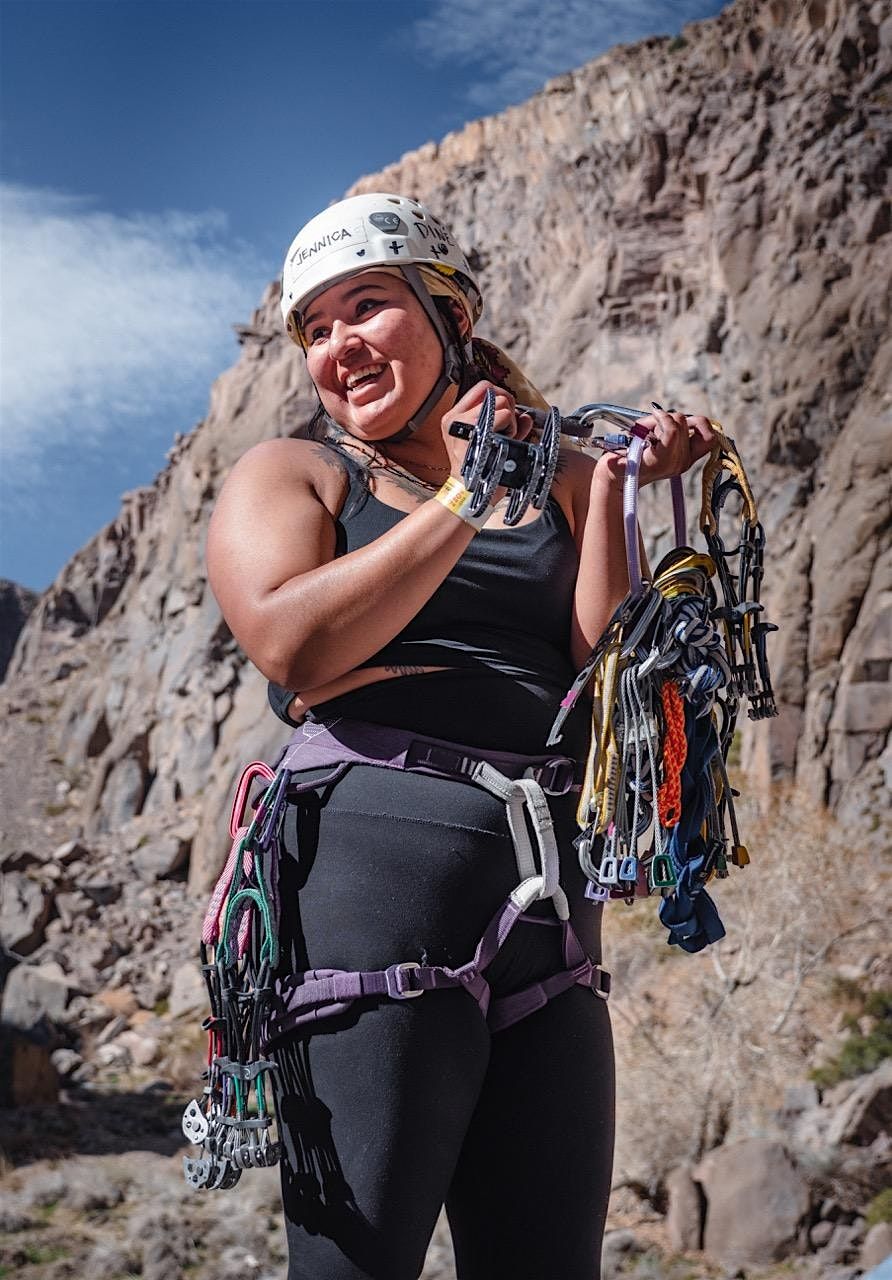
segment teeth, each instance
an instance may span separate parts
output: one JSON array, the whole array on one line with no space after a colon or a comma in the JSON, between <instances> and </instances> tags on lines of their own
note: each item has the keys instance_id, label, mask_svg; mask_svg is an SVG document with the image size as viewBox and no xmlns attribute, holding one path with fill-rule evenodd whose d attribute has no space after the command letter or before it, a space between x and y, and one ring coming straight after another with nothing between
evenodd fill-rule
<instances>
[{"instance_id":1,"label":"teeth","mask_svg":"<svg viewBox=\"0 0 892 1280\"><path fill-rule=\"evenodd\" d=\"M384 370L385 366L382 364L374 364L362 368L351 373L347 378L345 384L348 390L352 389L358 382L367 377L372 376L376 376Z\"/></svg>"}]
</instances>

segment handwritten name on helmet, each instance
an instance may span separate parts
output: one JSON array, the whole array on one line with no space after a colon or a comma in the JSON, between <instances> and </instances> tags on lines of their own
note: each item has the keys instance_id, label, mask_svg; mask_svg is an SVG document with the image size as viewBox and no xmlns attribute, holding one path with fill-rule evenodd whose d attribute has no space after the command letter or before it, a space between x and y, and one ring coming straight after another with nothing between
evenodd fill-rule
<instances>
[{"instance_id":1,"label":"handwritten name on helmet","mask_svg":"<svg viewBox=\"0 0 892 1280\"><path fill-rule=\"evenodd\" d=\"M296 246L289 260L292 264L301 263L325 251L336 247L344 240L354 238L355 232L345 227L340 229L336 229L307 244Z\"/></svg>"}]
</instances>

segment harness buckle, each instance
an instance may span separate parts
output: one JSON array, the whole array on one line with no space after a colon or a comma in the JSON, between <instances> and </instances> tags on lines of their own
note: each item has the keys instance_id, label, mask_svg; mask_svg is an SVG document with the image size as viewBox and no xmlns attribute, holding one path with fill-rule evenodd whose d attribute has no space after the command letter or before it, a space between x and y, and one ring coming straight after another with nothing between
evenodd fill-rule
<instances>
[{"instance_id":1,"label":"harness buckle","mask_svg":"<svg viewBox=\"0 0 892 1280\"><path fill-rule=\"evenodd\" d=\"M598 965L592 963L588 983L587 983L595 996L605 1001L609 999L611 987L611 973Z\"/></svg>"},{"instance_id":2,"label":"harness buckle","mask_svg":"<svg viewBox=\"0 0 892 1280\"><path fill-rule=\"evenodd\" d=\"M403 1000L410 999L423 995L426 990L422 987L411 986L411 980L407 976L410 972L419 970L422 966L417 962L411 961L391 965L385 971L385 980L388 994L391 998Z\"/></svg>"},{"instance_id":3,"label":"harness buckle","mask_svg":"<svg viewBox=\"0 0 892 1280\"><path fill-rule=\"evenodd\" d=\"M538 783L546 794L560 796L567 794L573 787L575 782L576 766L575 761L568 757L555 757L542 765L533 767L525 771L525 776L530 777Z\"/></svg>"},{"instance_id":4,"label":"harness buckle","mask_svg":"<svg viewBox=\"0 0 892 1280\"><path fill-rule=\"evenodd\" d=\"M425 769L451 777L472 779L480 760L454 749L415 739L410 745L406 753L406 766Z\"/></svg>"},{"instance_id":5,"label":"harness buckle","mask_svg":"<svg viewBox=\"0 0 892 1280\"><path fill-rule=\"evenodd\" d=\"M595 964L590 960L586 960L584 964L578 965L571 970L580 986L589 987L590 991L601 1000L609 1000L610 992L610 975L607 969L601 969L600 964Z\"/></svg>"}]
</instances>

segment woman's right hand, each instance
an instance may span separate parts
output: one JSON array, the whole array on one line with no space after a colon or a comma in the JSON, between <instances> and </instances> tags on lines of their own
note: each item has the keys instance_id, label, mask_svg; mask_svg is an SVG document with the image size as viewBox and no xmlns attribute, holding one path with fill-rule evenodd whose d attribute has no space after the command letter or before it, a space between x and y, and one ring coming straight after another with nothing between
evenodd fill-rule
<instances>
[{"instance_id":1,"label":"woman's right hand","mask_svg":"<svg viewBox=\"0 0 892 1280\"><path fill-rule=\"evenodd\" d=\"M533 430L534 422L530 415L517 412L514 397L505 389L490 381L482 380L472 386L441 419L444 443L449 457L451 475L461 480L461 471L469 441L450 435L449 429L453 422L460 421L475 425L487 391L492 390L495 394L494 432L522 440ZM496 489L494 497L496 501L505 494L505 489Z\"/></svg>"}]
</instances>

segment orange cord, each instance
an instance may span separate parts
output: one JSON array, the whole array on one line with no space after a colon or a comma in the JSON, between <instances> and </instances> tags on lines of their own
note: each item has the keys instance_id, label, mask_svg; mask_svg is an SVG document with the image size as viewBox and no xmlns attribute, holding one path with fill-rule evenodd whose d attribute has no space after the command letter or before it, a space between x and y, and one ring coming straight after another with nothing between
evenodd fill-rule
<instances>
[{"instance_id":1,"label":"orange cord","mask_svg":"<svg viewBox=\"0 0 892 1280\"><path fill-rule=\"evenodd\" d=\"M675 681L665 681L661 688L661 696L665 725L663 756L664 780L658 791L658 814L663 827L674 827L681 817L681 773L687 756L687 744L684 727L685 723L684 706Z\"/></svg>"}]
</instances>

